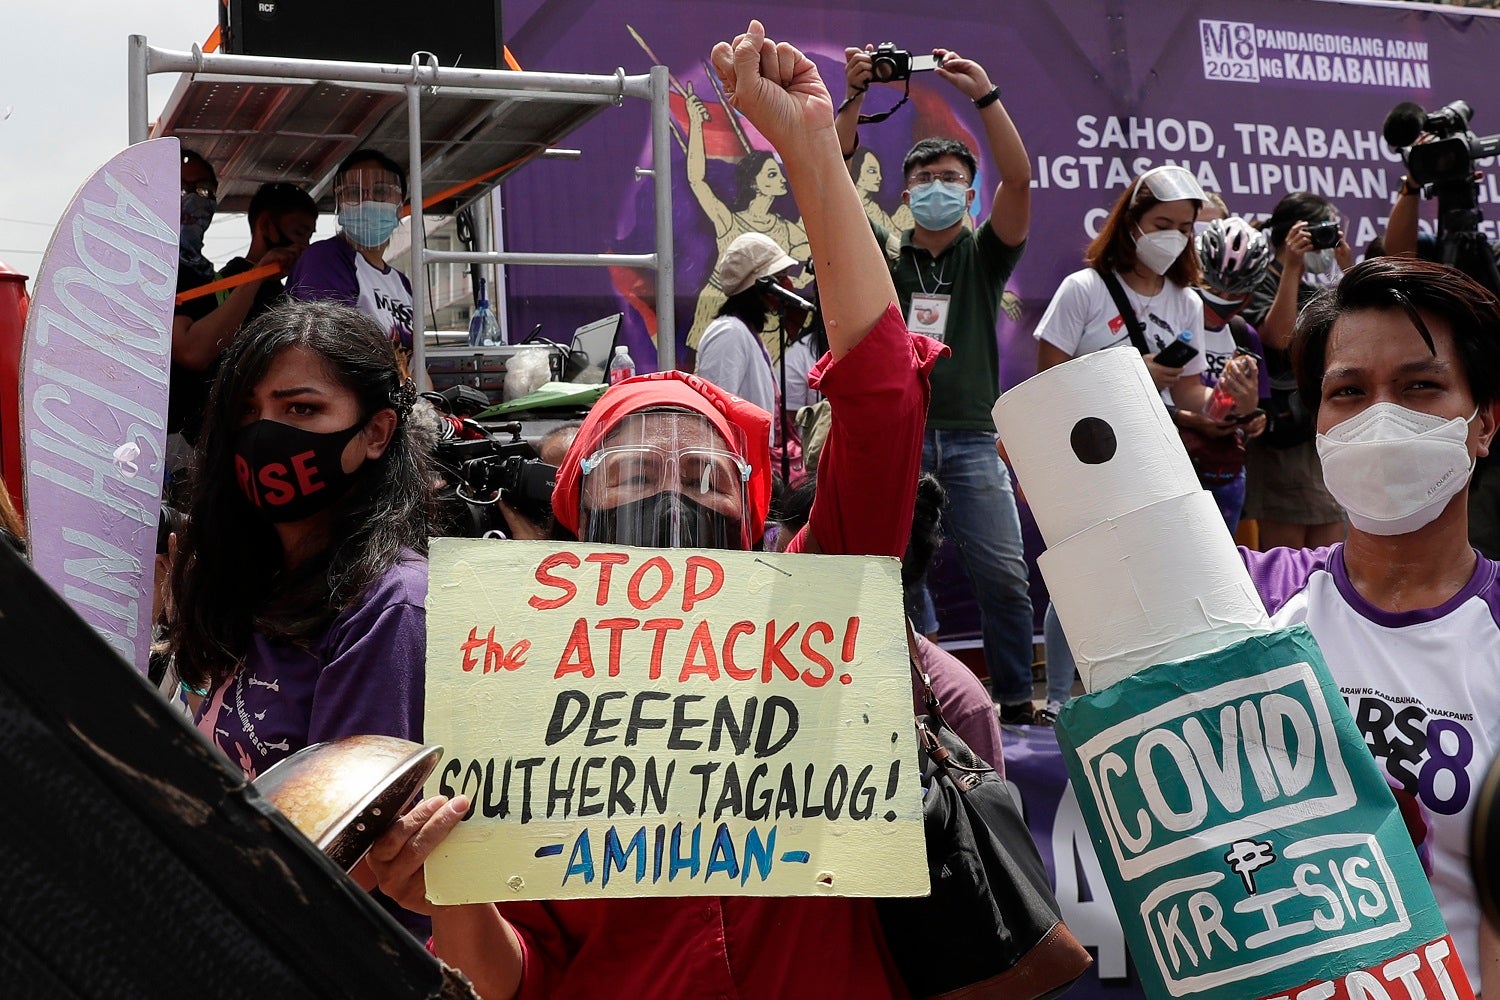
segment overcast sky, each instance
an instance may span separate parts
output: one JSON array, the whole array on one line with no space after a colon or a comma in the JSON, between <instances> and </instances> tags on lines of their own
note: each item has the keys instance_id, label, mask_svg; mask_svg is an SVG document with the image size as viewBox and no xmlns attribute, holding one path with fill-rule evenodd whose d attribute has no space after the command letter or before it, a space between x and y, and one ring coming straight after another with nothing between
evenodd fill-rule
<instances>
[{"instance_id":1,"label":"overcast sky","mask_svg":"<svg viewBox=\"0 0 1500 1000\"><path fill-rule=\"evenodd\" d=\"M207 38L217 22L217 0L148 0L144 3L122 3L117 0L0 0L0 148L0 261L34 277L57 220L88 176L128 143L126 57L128 35L143 34L154 47L185 50ZM221 216L210 230L204 252L220 265L248 245L244 216ZM176 78L163 75L152 78L150 109L153 118L160 111ZM330 220L319 225L332 233Z\"/></svg>"}]
</instances>

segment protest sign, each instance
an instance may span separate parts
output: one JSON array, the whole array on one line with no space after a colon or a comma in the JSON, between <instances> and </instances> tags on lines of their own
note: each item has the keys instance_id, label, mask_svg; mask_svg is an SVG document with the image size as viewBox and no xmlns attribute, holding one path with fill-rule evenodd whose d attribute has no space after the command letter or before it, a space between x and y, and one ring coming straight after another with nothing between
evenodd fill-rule
<instances>
[{"instance_id":1,"label":"protest sign","mask_svg":"<svg viewBox=\"0 0 1500 1000\"><path fill-rule=\"evenodd\" d=\"M179 253L180 175L178 140L167 138L134 145L118 154L87 180L58 224L40 269L26 326L21 375L24 482L29 554L38 573L127 660L146 672L151 638L153 567L164 468L171 325Z\"/></svg>"},{"instance_id":2,"label":"protest sign","mask_svg":"<svg viewBox=\"0 0 1500 1000\"><path fill-rule=\"evenodd\" d=\"M1157 666L1070 702L1059 717L1058 738L1147 995L1202 998L1380 996L1459 998L1472 995L1395 801L1348 712L1305 625L1241 641L1199 658Z\"/></svg>"},{"instance_id":3,"label":"protest sign","mask_svg":"<svg viewBox=\"0 0 1500 1000\"><path fill-rule=\"evenodd\" d=\"M896 559L650 549L443 538L431 545L425 737L446 749L427 791L470 796L473 810L427 862L427 890L433 902L686 895L922 895L928 891L910 675Z\"/></svg>"}]
</instances>

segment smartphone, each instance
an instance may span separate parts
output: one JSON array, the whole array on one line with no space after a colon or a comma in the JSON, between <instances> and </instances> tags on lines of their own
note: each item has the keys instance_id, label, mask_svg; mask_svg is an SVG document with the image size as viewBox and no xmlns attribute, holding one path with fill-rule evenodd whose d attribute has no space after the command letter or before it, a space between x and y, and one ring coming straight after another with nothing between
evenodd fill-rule
<instances>
[{"instance_id":1,"label":"smartphone","mask_svg":"<svg viewBox=\"0 0 1500 1000\"><path fill-rule=\"evenodd\" d=\"M1179 368L1185 365L1199 354L1198 350L1182 340L1174 340L1155 355L1154 360L1159 365L1170 368Z\"/></svg>"}]
</instances>

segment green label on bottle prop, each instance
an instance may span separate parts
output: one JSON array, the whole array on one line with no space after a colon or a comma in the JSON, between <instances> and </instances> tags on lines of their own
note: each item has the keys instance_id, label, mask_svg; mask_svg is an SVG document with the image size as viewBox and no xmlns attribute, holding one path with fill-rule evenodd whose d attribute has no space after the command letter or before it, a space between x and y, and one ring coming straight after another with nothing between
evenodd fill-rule
<instances>
[{"instance_id":1,"label":"green label on bottle prop","mask_svg":"<svg viewBox=\"0 0 1500 1000\"><path fill-rule=\"evenodd\" d=\"M1448 934L1390 789L1354 725L1311 635L1303 625L1244 640L1204 657L1157 666L1067 704L1056 725L1069 772L1144 983L1151 996L1222 998L1261 996L1373 967Z\"/></svg>"}]
</instances>

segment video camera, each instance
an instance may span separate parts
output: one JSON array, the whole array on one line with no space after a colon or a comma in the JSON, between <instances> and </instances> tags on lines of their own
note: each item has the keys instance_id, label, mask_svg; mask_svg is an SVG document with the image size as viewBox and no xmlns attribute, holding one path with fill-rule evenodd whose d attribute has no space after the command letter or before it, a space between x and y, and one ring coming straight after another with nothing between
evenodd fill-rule
<instances>
[{"instance_id":1,"label":"video camera","mask_svg":"<svg viewBox=\"0 0 1500 1000\"><path fill-rule=\"evenodd\" d=\"M514 536L496 502L502 499L521 515L545 528L552 516L551 499L558 469L541 461L532 445L522 438L520 422L503 423L488 431L471 419L460 419L463 435L442 438L434 445L434 458L441 480L437 491L440 534L479 538L496 529ZM465 418L469 400L430 393L427 397L437 405L446 401L449 415Z\"/></svg>"},{"instance_id":2,"label":"video camera","mask_svg":"<svg viewBox=\"0 0 1500 1000\"><path fill-rule=\"evenodd\" d=\"M1469 129L1474 109L1463 100L1456 100L1433 112L1424 112L1419 105L1408 101L1398 104L1386 118L1383 129L1385 140L1394 148L1410 147L1405 155L1409 176L1413 182L1424 186L1452 182L1466 183L1472 178L1474 161L1500 154L1500 135L1478 137ZM1416 142L1422 134L1433 135L1434 140L1424 143Z\"/></svg>"},{"instance_id":3,"label":"video camera","mask_svg":"<svg viewBox=\"0 0 1500 1000\"><path fill-rule=\"evenodd\" d=\"M1477 136L1469 129L1474 109L1466 101L1456 100L1431 113L1412 102L1401 102L1386 116L1382 135L1393 148L1402 149L1409 178L1438 200L1438 261L1455 266L1495 294L1500 294L1500 274L1493 251L1479 228L1484 216L1479 208L1475 161L1500 154L1500 135ZM1424 134L1432 137L1430 141L1418 142Z\"/></svg>"}]
</instances>

